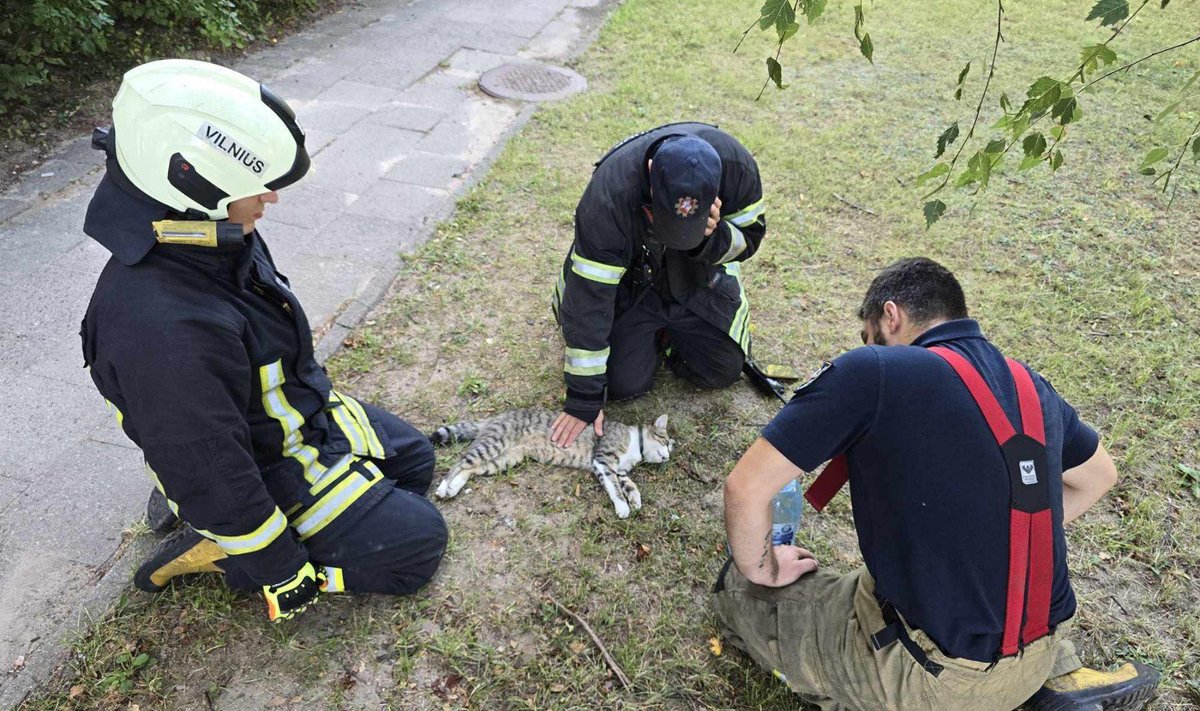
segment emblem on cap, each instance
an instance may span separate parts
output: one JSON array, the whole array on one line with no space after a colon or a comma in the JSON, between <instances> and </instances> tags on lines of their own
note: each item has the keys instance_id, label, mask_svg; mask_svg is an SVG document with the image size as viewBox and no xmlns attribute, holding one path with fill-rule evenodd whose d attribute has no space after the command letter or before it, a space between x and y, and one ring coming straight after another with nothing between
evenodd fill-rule
<instances>
[{"instance_id":1,"label":"emblem on cap","mask_svg":"<svg viewBox=\"0 0 1200 711\"><path fill-rule=\"evenodd\" d=\"M679 198L675 205L675 212L681 217L689 217L695 213L699 205L698 201L695 197L686 196Z\"/></svg>"}]
</instances>

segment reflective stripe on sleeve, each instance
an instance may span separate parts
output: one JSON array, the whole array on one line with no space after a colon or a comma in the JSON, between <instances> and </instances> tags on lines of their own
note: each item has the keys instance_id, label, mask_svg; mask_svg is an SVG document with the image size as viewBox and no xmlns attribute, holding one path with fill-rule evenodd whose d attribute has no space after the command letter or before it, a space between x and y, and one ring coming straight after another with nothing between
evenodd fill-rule
<instances>
[{"instance_id":1,"label":"reflective stripe on sleeve","mask_svg":"<svg viewBox=\"0 0 1200 711\"><path fill-rule=\"evenodd\" d=\"M739 262L731 262L724 265L725 271L736 279L738 284L740 304L735 314L729 330L728 335L739 344L744 353L748 351L750 334L749 321L749 305L741 279Z\"/></svg>"},{"instance_id":2,"label":"reflective stripe on sleeve","mask_svg":"<svg viewBox=\"0 0 1200 711\"><path fill-rule=\"evenodd\" d=\"M352 504L370 489L373 484L383 478L382 472L370 461L360 461L370 478L357 471L348 476L322 496L319 500L293 521L292 525L302 541L316 534L334 520Z\"/></svg>"},{"instance_id":3,"label":"reflective stripe on sleeve","mask_svg":"<svg viewBox=\"0 0 1200 711\"><path fill-rule=\"evenodd\" d=\"M313 447L305 444L300 429L304 422L303 417L288 402L282 389L285 380L281 359L260 367L259 372L263 406L267 414L279 422L282 429L282 455L295 459L301 464L305 478L310 484L325 474L325 467L319 463L319 452Z\"/></svg>"},{"instance_id":4,"label":"reflective stripe on sleeve","mask_svg":"<svg viewBox=\"0 0 1200 711\"><path fill-rule=\"evenodd\" d=\"M759 200L744 208L738 212L723 218L739 227L744 227L756 221L765 212L764 199Z\"/></svg>"},{"instance_id":5,"label":"reflective stripe on sleeve","mask_svg":"<svg viewBox=\"0 0 1200 711\"><path fill-rule=\"evenodd\" d=\"M207 536L214 540L228 555L237 555L250 553L263 549L272 543L287 527L287 519L277 506L269 518L256 529L250 533L238 536L226 536L208 532Z\"/></svg>"},{"instance_id":6,"label":"reflective stripe on sleeve","mask_svg":"<svg viewBox=\"0 0 1200 711\"><path fill-rule=\"evenodd\" d=\"M339 392L338 396L354 416L366 441L368 456L379 459L385 458L385 449L373 427L368 416L360 403L352 397L343 395Z\"/></svg>"},{"instance_id":7,"label":"reflective stripe on sleeve","mask_svg":"<svg viewBox=\"0 0 1200 711\"><path fill-rule=\"evenodd\" d=\"M600 263L578 256L573 249L571 254L572 272L587 279L601 283L614 285L618 284L626 269L622 267Z\"/></svg>"},{"instance_id":8,"label":"reflective stripe on sleeve","mask_svg":"<svg viewBox=\"0 0 1200 711\"><path fill-rule=\"evenodd\" d=\"M602 374L606 372L606 365L610 350L607 346L604 350L590 351L581 349L565 348L565 362L564 369L567 373L584 376Z\"/></svg>"},{"instance_id":9,"label":"reflective stripe on sleeve","mask_svg":"<svg viewBox=\"0 0 1200 711\"><path fill-rule=\"evenodd\" d=\"M745 237L739 228L731 222L727 221L730 234L730 247L726 252L718 261L718 263L725 263L731 261L743 252L747 245Z\"/></svg>"},{"instance_id":10,"label":"reflective stripe on sleeve","mask_svg":"<svg viewBox=\"0 0 1200 711\"><path fill-rule=\"evenodd\" d=\"M552 299L552 309L557 319L561 306L562 300L565 289L565 280L560 269Z\"/></svg>"},{"instance_id":11,"label":"reflective stripe on sleeve","mask_svg":"<svg viewBox=\"0 0 1200 711\"><path fill-rule=\"evenodd\" d=\"M332 566L324 566L324 571L326 578L326 584L323 591L327 593L332 593L343 592L346 590L344 581L343 568Z\"/></svg>"}]
</instances>

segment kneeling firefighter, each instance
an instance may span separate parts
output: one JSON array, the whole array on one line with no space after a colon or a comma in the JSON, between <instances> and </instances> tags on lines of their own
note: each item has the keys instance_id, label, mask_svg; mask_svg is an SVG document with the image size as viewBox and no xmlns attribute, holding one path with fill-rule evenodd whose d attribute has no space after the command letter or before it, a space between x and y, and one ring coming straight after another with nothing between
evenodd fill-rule
<instances>
[{"instance_id":1,"label":"kneeling firefighter","mask_svg":"<svg viewBox=\"0 0 1200 711\"><path fill-rule=\"evenodd\" d=\"M125 433L142 451L168 525L178 518L187 523L162 542L137 572L135 582L142 590L159 591L176 575L204 571L221 572L231 587L263 592L272 621L292 617L323 592L413 593L433 576L445 549L448 531L437 509L424 497L433 475L434 453L425 436L396 416L336 391L315 358L309 322L286 277L278 271L255 222L283 188L302 180L311 167L302 132L290 107L266 87L234 71L204 62L164 59L128 71L114 101L112 130L97 130L92 142L107 153L106 173L89 204L84 231L113 253L98 281L81 328L85 364Z\"/></svg>"}]
</instances>

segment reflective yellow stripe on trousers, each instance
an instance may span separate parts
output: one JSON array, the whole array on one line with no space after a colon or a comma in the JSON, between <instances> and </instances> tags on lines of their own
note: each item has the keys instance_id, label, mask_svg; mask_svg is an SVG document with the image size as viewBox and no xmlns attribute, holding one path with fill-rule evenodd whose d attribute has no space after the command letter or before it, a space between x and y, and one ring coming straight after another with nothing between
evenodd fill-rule
<instances>
[{"instance_id":1,"label":"reflective yellow stripe on trousers","mask_svg":"<svg viewBox=\"0 0 1200 711\"><path fill-rule=\"evenodd\" d=\"M749 318L749 305L741 279L739 262L731 262L723 265L724 270L736 279L738 284L740 304L735 314L728 333L739 345L744 353L748 352L750 335Z\"/></svg>"},{"instance_id":2,"label":"reflective yellow stripe on trousers","mask_svg":"<svg viewBox=\"0 0 1200 711\"><path fill-rule=\"evenodd\" d=\"M253 530L245 534L235 535L223 535L193 527L199 534L215 542L228 555L241 555L261 550L273 543L289 524L287 518L276 506L266 520ZM147 463L145 469L154 482L159 491L163 494L172 513L179 517L178 505L168 497L157 474Z\"/></svg>"},{"instance_id":3,"label":"reflective yellow stripe on trousers","mask_svg":"<svg viewBox=\"0 0 1200 711\"><path fill-rule=\"evenodd\" d=\"M383 478L382 472L371 462L366 460L358 460L368 476L356 470L330 489L316 502L291 522L301 540L305 540L316 534L334 520L359 498L368 491L373 484Z\"/></svg>"}]
</instances>

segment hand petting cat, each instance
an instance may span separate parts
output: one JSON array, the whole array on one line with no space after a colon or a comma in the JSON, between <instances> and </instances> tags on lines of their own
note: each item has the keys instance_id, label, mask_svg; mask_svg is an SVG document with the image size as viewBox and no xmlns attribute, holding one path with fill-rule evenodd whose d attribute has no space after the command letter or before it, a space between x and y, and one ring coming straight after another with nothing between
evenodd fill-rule
<instances>
[{"instance_id":1,"label":"hand petting cat","mask_svg":"<svg viewBox=\"0 0 1200 711\"><path fill-rule=\"evenodd\" d=\"M564 448L570 447L575 441L579 434L587 427L588 423L565 412L561 412L552 425L550 439L557 445ZM603 437L603 424L604 414L602 409L592 424L597 437Z\"/></svg>"}]
</instances>

